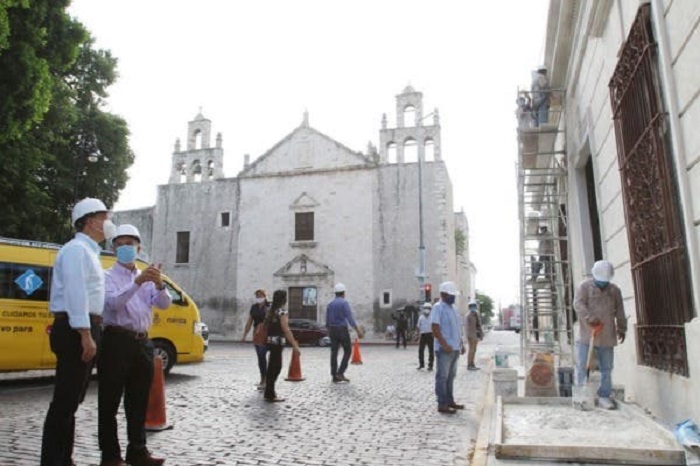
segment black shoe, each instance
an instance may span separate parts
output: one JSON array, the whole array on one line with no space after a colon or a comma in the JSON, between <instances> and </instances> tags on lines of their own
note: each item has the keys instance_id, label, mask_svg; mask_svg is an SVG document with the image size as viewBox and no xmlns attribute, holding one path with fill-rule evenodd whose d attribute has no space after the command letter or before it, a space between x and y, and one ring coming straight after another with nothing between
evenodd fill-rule
<instances>
[{"instance_id":1,"label":"black shoe","mask_svg":"<svg viewBox=\"0 0 700 466\"><path fill-rule=\"evenodd\" d=\"M335 383L339 383L343 382L342 377L335 375L337 376L332 376L332 382Z\"/></svg>"},{"instance_id":2,"label":"black shoe","mask_svg":"<svg viewBox=\"0 0 700 466\"><path fill-rule=\"evenodd\" d=\"M480 370L480 368L475 366L476 365L471 365L466 368L471 371L475 371Z\"/></svg>"},{"instance_id":3,"label":"black shoe","mask_svg":"<svg viewBox=\"0 0 700 466\"><path fill-rule=\"evenodd\" d=\"M423 365L419 365L419 367L417 367L417 370L420 370L424 368L424 367Z\"/></svg>"},{"instance_id":4,"label":"black shoe","mask_svg":"<svg viewBox=\"0 0 700 466\"><path fill-rule=\"evenodd\" d=\"M433 367L432 366L428 366L427 371L431 372L433 369Z\"/></svg>"},{"instance_id":5,"label":"black shoe","mask_svg":"<svg viewBox=\"0 0 700 466\"><path fill-rule=\"evenodd\" d=\"M342 382L350 382L350 379L346 378L343 373L338 377L340 377Z\"/></svg>"},{"instance_id":6,"label":"black shoe","mask_svg":"<svg viewBox=\"0 0 700 466\"><path fill-rule=\"evenodd\" d=\"M148 450L144 450L138 453L132 454L131 452L127 452L126 461L129 465L134 466L160 466L164 464L165 460L166 459L153 457Z\"/></svg>"}]
</instances>

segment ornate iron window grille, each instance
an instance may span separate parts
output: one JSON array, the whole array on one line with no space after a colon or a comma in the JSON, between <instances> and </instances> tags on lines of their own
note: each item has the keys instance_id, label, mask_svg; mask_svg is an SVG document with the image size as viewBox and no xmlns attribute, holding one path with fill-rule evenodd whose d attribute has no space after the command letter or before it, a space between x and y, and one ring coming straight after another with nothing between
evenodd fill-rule
<instances>
[{"instance_id":1,"label":"ornate iron window grille","mask_svg":"<svg viewBox=\"0 0 700 466\"><path fill-rule=\"evenodd\" d=\"M692 319L692 299L689 286L688 261L684 232L681 226L676 182L667 139L666 117L659 87L659 78L656 58L657 48L653 38L649 4L640 7L609 85L628 234L637 316L637 351L639 363L665 371L687 376L688 370L684 324Z\"/></svg>"}]
</instances>

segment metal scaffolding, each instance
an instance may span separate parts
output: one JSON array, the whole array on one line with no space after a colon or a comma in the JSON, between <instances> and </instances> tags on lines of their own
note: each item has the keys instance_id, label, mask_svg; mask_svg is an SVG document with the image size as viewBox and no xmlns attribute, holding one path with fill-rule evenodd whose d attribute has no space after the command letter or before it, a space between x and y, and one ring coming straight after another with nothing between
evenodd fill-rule
<instances>
[{"instance_id":1,"label":"metal scaffolding","mask_svg":"<svg viewBox=\"0 0 700 466\"><path fill-rule=\"evenodd\" d=\"M573 366L572 299L571 277L569 266L567 207L567 161L565 155L565 120L562 116L566 107L564 90L549 89L549 105L546 112L538 112L524 105L518 107L518 159L517 170L520 234L521 303L522 307L521 358L526 367L538 355L552 355L555 366ZM519 103L532 101L530 93L519 91Z\"/></svg>"}]
</instances>

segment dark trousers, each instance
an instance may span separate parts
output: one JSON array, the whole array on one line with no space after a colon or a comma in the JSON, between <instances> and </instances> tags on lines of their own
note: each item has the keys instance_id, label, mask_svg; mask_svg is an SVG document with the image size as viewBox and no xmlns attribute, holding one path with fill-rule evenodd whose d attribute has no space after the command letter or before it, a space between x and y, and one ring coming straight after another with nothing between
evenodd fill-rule
<instances>
[{"instance_id":1,"label":"dark trousers","mask_svg":"<svg viewBox=\"0 0 700 466\"><path fill-rule=\"evenodd\" d=\"M270 344L268 347L270 355L269 356L269 361L267 366L266 379L266 383L264 395L265 398L270 399L275 398L277 395L275 389L275 385L282 368L282 359L283 345Z\"/></svg>"},{"instance_id":2,"label":"dark trousers","mask_svg":"<svg viewBox=\"0 0 700 466\"><path fill-rule=\"evenodd\" d=\"M406 329L397 328L396 339L396 348L399 348L399 342L401 338L403 342L403 346L405 349L407 344L406 341Z\"/></svg>"},{"instance_id":3,"label":"dark trousers","mask_svg":"<svg viewBox=\"0 0 700 466\"><path fill-rule=\"evenodd\" d=\"M266 345L254 345L257 357L259 370L262 381L266 380L267 366L267 357L266 357L268 349Z\"/></svg>"},{"instance_id":4,"label":"dark trousers","mask_svg":"<svg viewBox=\"0 0 700 466\"><path fill-rule=\"evenodd\" d=\"M51 350L55 353L57 360L53 398L50 404L44 425L42 442L41 461L41 466L67 466L72 464L75 427L75 412L84 399L95 360L83 362L81 358L83 350L79 332L71 328L67 319L55 319L49 337ZM91 335L99 349L101 329L97 323L91 325Z\"/></svg>"},{"instance_id":5,"label":"dark trousers","mask_svg":"<svg viewBox=\"0 0 700 466\"><path fill-rule=\"evenodd\" d=\"M329 329L329 335L331 342L331 374L333 377L344 374L348 366L348 364L351 354L351 342L348 327L332 326ZM339 368L337 362L338 352L340 345L343 349L343 356Z\"/></svg>"},{"instance_id":6,"label":"dark trousers","mask_svg":"<svg viewBox=\"0 0 700 466\"><path fill-rule=\"evenodd\" d=\"M432 368L434 361L434 338L432 333L423 333L420 335L419 350L419 366L424 368L424 356L425 348L428 347L429 357L428 368Z\"/></svg>"},{"instance_id":7,"label":"dark trousers","mask_svg":"<svg viewBox=\"0 0 700 466\"><path fill-rule=\"evenodd\" d=\"M106 328L103 336L101 352L98 361L98 375L99 379L98 398L98 438L103 461L122 459L118 437L116 416L123 394L124 400L124 410L126 415L128 444L127 453L138 456L146 450L145 423L149 394L154 372L153 359L154 344L148 339L136 339L126 333L119 333Z\"/></svg>"}]
</instances>

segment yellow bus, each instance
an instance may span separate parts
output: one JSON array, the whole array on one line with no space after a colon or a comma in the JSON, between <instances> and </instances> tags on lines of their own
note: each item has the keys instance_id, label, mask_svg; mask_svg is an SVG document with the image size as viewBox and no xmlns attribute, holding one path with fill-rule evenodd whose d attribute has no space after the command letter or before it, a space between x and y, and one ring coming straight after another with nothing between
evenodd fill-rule
<instances>
[{"instance_id":1,"label":"yellow bus","mask_svg":"<svg viewBox=\"0 0 700 466\"><path fill-rule=\"evenodd\" d=\"M50 285L54 262L60 245L0 237L0 372L54 368L57 360L50 348L48 336L54 319L48 309ZM176 364L202 362L208 343L208 328L201 320L199 311L194 301L168 277L164 275L164 281L172 300L171 306L164 310L153 308L153 324L149 332L157 353L163 358L164 367L167 373ZM112 253L104 251L101 256L103 268L110 268L117 259ZM148 264L137 260L137 266L142 270Z\"/></svg>"}]
</instances>

